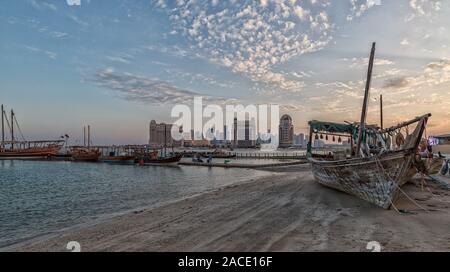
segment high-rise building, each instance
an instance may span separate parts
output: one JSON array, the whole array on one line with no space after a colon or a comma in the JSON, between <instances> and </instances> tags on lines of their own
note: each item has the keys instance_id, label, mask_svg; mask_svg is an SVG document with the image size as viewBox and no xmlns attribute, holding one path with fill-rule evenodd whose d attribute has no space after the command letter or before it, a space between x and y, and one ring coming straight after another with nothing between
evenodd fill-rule
<instances>
[{"instance_id":1,"label":"high-rise building","mask_svg":"<svg viewBox=\"0 0 450 272\"><path fill-rule=\"evenodd\" d=\"M292 119L289 115L286 114L281 117L279 127L279 147L284 148L289 147L293 145L294 132L294 128L293 124Z\"/></svg>"},{"instance_id":2,"label":"high-rise building","mask_svg":"<svg viewBox=\"0 0 450 272\"><path fill-rule=\"evenodd\" d=\"M294 136L294 145L304 147L306 146L305 141L305 135L302 133L299 134Z\"/></svg>"},{"instance_id":3,"label":"high-rise building","mask_svg":"<svg viewBox=\"0 0 450 272\"><path fill-rule=\"evenodd\" d=\"M150 123L149 130L149 145L153 147L174 146L180 146L182 142L183 141L176 141L172 138L171 134L172 124L159 123L159 124L154 120L153 119Z\"/></svg>"},{"instance_id":4,"label":"high-rise building","mask_svg":"<svg viewBox=\"0 0 450 272\"><path fill-rule=\"evenodd\" d=\"M233 129L233 136L234 138L232 142L234 147L241 148L251 148L256 146L256 137L257 139L256 130L256 122L254 118L250 119L252 120L238 121L236 117L234 120Z\"/></svg>"}]
</instances>

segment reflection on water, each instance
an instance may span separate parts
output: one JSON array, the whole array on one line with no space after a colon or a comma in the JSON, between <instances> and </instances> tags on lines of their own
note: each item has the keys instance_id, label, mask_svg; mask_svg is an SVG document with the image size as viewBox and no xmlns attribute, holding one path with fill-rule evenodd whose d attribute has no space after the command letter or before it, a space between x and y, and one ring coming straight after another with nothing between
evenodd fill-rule
<instances>
[{"instance_id":1,"label":"reflection on water","mask_svg":"<svg viewBox=\"0 0 450 272\"><path fill-rule=\"evenodd\" d=\"M90 221L100 216L176 199L216 188L246 179L268 175L267 173L248 169L232 169L197 167L147 167L112 165L96 163L47 162L14 161L0 161L0 246L8 244L59 229Z\"/></svg>"}]
</instances>

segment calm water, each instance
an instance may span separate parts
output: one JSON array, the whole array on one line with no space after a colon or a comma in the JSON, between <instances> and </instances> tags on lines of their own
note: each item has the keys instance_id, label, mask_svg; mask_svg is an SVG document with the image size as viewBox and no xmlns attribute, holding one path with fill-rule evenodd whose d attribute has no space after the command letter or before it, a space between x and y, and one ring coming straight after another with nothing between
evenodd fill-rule
<instances>
[{"instance_id":1,"label":"calm water","mask_svg":"<svg viewBox=\"0 0 450 272\"><path fill-rule=\"evenodd\" d=\"M231 169L199 167L147 167L84 163L58 162L6 161L0 161L0 247L67 227L92 221L99 217L140 207L180 198L213 189L236 182L266 175L269 173L247 169Z\"/></svg>"}]
</instances>

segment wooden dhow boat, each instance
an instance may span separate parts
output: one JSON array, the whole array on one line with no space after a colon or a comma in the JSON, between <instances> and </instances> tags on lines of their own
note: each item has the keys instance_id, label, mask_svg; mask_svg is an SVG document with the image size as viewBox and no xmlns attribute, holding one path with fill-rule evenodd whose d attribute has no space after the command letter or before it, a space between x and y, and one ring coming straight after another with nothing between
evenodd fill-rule
<instances>
[{"instance_id":1,"label":"wooden dhow boat","mask_svg":"<svg viewBox=\"0 0 450 272\"><path fill-rule=\"evenodd\" d=\"M418 144L423 134L428 118L432 115L428 114L407 122L402 125L381 131L378 135L389 134L389 131L398 131L400 128L417 123L416 128L413 133L407 137L407 141L396 150L385 148L379 151L369 144L368 148L374 148L373 152L378 152L367 156L359 156L335 160L311 158L309 159L314 177L320 184L351 194L383 208L388 209L393 203L398 195L399 188L408 181L417 173L413 167L415 160ZM309 122L313 129L314 133L325 133L330 130L318 129L319 122ZM337 133L336 129L332 129L332 133Z\"/></svg>"},{"instance_id":2,"label":"wooden dhow boat","mask_svg":"<svg viewBox=\"0 0 450 272\"><path fill-rule=\"evenodd\" d=\"M143 166L146 165L177 165L180 160L182 159L183 155L184 154L177 153L173 153L170 155L165 154L167 153L162 153L162 156L159 156L159 151L155 150L150 152L147 151L140 154L136 157L138 161L139 165Z\"/></svg>"},{"instance_id":3,"label":"wooden dhow boat","mask_svg":"<svg viewBox=\"0 0 450 272\"><path fill-rule=\"evenodd\" d=\"M108 156L101 157L100 160L102 162L110 164L134 164L135 162L135 157L136 156L123 154L119 155L115 155L115 152L111 152Z\"/></svg>"},{"instance_id":4,"label":"wooden dhow boat","mask_svg":"<svg viewBox=\"0 0 450 272\"><path fill-rule=\"evenodd\" d=\"M179 161L182 159L183 155L184 154L175 154L170 156L164 157L146 158L143 160L143 164L146 165L178 165Z\"/></svg>"},{"instance_id":5,"label":"wooden dhow boat","mask_svg":"<svg viewBox=\"0 0 450 272\"><path fill-rule=\"evenodd\" d=\"M365 125L369 93L370 82L373 65L375 46L375 42L372 47L362 113L361 122L352 124L344 124L315 121L310 121L310 140L308 146L308 155L314 177L320 184L358 197L385 209L389 209L398 196L401 186L411 179L417 172L414 167L417 151L428 120L431 114L427 114L386 129ZM332 159L318 159L312 157L312 145L313 135L331 135L339 137L348 137L352 151L350 155L336 156ZM409 128L415 124L415 130L410 134Z\"/></svg>"},{"instance_id":6,"label":"wooden dhow boat","mask_svg":"<svg viewBox=\"0 0 450 272\"><path fill-rule=\"evenodd\" d=\"M98 162L101 155L100 151L94 149L79 147L75 148L73 148L71 152L72 157L72 161L77 162Z\"/></svg>"},{"instance_id":7,"label":"wooden dhow boat","mask_svg":"<svg viewBox=\"0 0 450 272\"><path fill-rule=\"evenodd\" d=\"M42 147L17 148L11 149L4 149L0 147L0 159L36 159L47 158L52 156L56 156L62 145L54 144L49 144L48 146ZM15 142L19 145L20 143Z\"/></svg>"},{"instance_id":8,"label":"wooden dhow boat","mask_svg":"<svg viewBox=\"0 0 450 272\"><path fill-rule=\"evenodd\" d=\"M57 155L60 149L61 149L65 142L64 140L26 141L20 128L19 123L13 110L12 111L9 119L2 104L1 107L1 132L0 155L0 160L25 159L42 159ZM10 140L6 141L6 128L9 128L10 136ZM21 139L17 137L15 132L19 132Z\"/></svg>"}]
</instances>

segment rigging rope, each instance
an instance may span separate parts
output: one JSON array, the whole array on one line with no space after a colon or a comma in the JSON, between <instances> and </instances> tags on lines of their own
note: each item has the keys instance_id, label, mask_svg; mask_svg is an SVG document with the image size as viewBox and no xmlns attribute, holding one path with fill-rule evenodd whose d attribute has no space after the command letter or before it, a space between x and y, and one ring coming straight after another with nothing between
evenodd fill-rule
<instances>
[{"instance_id":1,"label":"rigging rope","mask_svg":"<svg viewBox=\"0 0 450 272\"><path fill-rule=\"evenodd\" d=\"M14 115L14 119L15 123L16 124L18 129L23 141L26 141L20 127L16 117Z\"/></svg>"},{"instance_id":2,"label":"rigging rope","mask_svg":"<svg viewBox=\"0 0 450 272\"><path fill-rule=\"evenodd\" d=\"M414 204L418 207L426 211L426 212L430 212L428 210L424 208L420 205L408 195L398 186L397 182L390 178L390 177L386 172L379 158L375 157L375 161L377 166L377 170L381 168L382 172L386 178L392 182L400 192L401 192ZM393 204L392 199L391 197L390 200L391 204Z\"/></svg>"},{"instance_id":3,"label":"rigging rope","mask_svg":"<svg viewBox=\"0 0 450 272\"><path fill-rule=\"evenodd\" d=\"M12 132L11 126L7 117L5 113L4 117L6 121L6 123L11 133L11 130ZM12 142L12 139L11 140Z\"/></svg>"}]
</instances>

